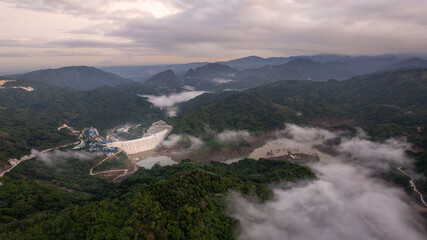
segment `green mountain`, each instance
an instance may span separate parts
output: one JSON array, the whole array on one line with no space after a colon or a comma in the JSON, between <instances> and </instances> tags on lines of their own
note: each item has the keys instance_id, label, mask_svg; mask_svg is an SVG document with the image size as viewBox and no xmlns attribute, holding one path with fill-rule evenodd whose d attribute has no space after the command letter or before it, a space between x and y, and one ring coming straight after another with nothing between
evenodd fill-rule
<instances>
[{"instance_id":1,"label":"green mountain","mask_svg":"<svg viewBox=\"0 0 427 240\"><path fill-rule=\"evenodd\" d=\"M205 94L189 101L180 107L181 111L177 117L166 119L174 128L173 133L185 133L201 137L206 141L214 140L211 131L221 132L225 130L236 129L248 130L255 132L265 132L283 128L285 123L293 123L316 126L333 130L343 130L353 134L357 131L354 127L362 127L375 140L383 140L393 137L405 137L419 150L407 152L416 160L416 170L427 177L427 111L427 69L409 69L397 71L391 71L356 77L343 81L330 80L325 82L313 81L281 81L240 92L227 92L216 94ZM417 185L421 192L427 193L427 181L418 180Z\"/></svg>"},{"instance_id":2,"label":"green mountain","mask_svg":"<svg viewBox=\"0 0 427 240\"><path fill-rule=\"evenodd\" d=\"M267 187L274 183L313 179L316 175L307 167L283 161L246 159L229 165L216 162L206 163L197 163L185 160L176 165L164 167L154 166L152 170L141 169L120 184L112 184L102 177L89 175L89 170L100 159L84 160L72 159L61 161L56 166L48 166L36 158L22 163L4 176L0 190L0 239L233 239L238 229L238 222L227 214L227 193L235 191L252 200L262 202L271 198L273 192ZM406 69L397 71L386 71L339 81L284 80L246 90L204 94L181 105L179 116L165 120L174 127L173 133L187 133L210 141L214 137L212 131L221 132L228 129L242 129L258 132L264 132L282 128L285 123L300 123L332 129L355 131L355 126L362 126L374 139L385 139L392 136L406 136L409 141L422 149L427 149L427 69ZM94 125L101 131L125 122L146 122L164 117L163 113L134 93L161 91L146 85L132 82L115 88L103 86L87 91L82 91L70 88L56 88L44 83L26 80L5 83L0 90L0 164L4 164L6 159L22 155L34 147L42 149L74 141L67 130L56 130L65 122L77 128ZM410 155L417 159L416 166L419 173L427 174L426 150L420 152L408 151ZM297 69L308 66L315 72L325 64L303 59L294 61L288 66ZM224 71L215 75L206 70L188 73L196 79L211 80L227 72L225 67L220 66ZM268 79L270 75L247 77L253 82ZM421 192L427 192L427 182L416 183ZM28 87L35 89L28 92Z\"/></svg>"},{"instance_id":3,"label":"green mountain","mask_svg":"<svg viewBox=\"0 0 427 240\"><path fill-rule=\"evenodd\" d=\"M223 93L215 95L205 95L194 99L182 105L182 115L168 120L175 127L174 131L199 135L203 135L204 126L208 125L213 129L219 131L226 129L248 129L254 131L265 131L283 127L284 122L315 122L321 119L345 119L353 121L355 125L365 127L369 130L375 131L378 136L392 135L399 132L402 128L386 129L394 125L411 126L424 125L427 120L427 70L419 69L412 69L403 71L380 73L353 78L345 81L329 81L325 82L305 81L281 81L241 92ZM209 102L209 97L215 100ZM347 121L337 121L343 124Z\"/></svg>"},{"instance_id":4,"label":"green mountain","mask_svg":"<svg viewBox=\"0 0 427 240\"><path fill-rule=\"evenodd\" d=\"M143 83L146 85L154 87L165 88L174 88L178 89L184 86L183 82L180 80L172 70L167 70L165 71L157 74L152 77L145 82Z\"/></svg>"},{"instance_id":5,"label":"green mountain","mask_svg":"<svg viewBox=\"0 0 427 240\"><path fill-rule=\"evenodd\" d=\"M151 103L134 94L109 87L101 87L88 91L81 91L69 88L56 88L43 84L26 80L13 82L14 85L33 86L35 90L30 92L20 89L10 88L0 89L0 166L8 159L12 157L19 157L28 153L31 148L44 149L64 143L69 143L75 139L66 131L57 131L58 127L65 123L77 129L81 129L90 126L95 126L101 130L103 130L128 122L138 123L148 121L152 121L164 117L163 111L153 107Z\"/></svg>"},{"instance_id":6,"label":"green mountain","mask_svg":"<svg viewBox=\"0 0 427 240\"><path fill-rule=\"evenodd\" d=\"M81 90L88 90L93 89L97 87L104 86L116 86L122 84L131 82L133 80L126 79L114 74L103 71L93 67L81 66L74 66L70 67L65 67L57 69L48 69L35 71L22 74L5 76L7 79L28 80L32 80L46 83L53 86L60 87L69 87Z\"/></svg>"},{"instance_id":7,"label":"green mountain","mask_svg":"<svg viewBox=\"0 0 427 240\"><path fill-rule=\"evenodd\" d=\"M224 81L228 81L229 79L234 77L234 75L239 71L226 65L215 63L209 63L209 64L199 67L195 69L190 69L185 75L183 79L185 85L191 86L201 90L206 90L211 88L219 84Z\"/></svg>"},{"instance_id":8,"label":"green mountain","mask_svg":"<svg viewBox=\"0 0 427 240\"><path fill-rule=\"evenodd\" d=\"M195 69L191 69L186 73L185 78L207 78L207 79L231 76L237 72L237 70L230 67L226 65L215 63L209 63L209 64L199 67Z\"/></svg>"}]
</instances>

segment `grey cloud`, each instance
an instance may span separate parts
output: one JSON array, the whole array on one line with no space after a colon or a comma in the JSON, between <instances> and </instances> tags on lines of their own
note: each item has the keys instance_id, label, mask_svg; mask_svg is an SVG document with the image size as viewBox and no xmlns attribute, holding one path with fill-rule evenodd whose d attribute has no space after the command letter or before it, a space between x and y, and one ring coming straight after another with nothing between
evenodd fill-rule
<instances>
[{"instance_id":1,"label":"grey cloud","mask_svg":"<svg viewBox=\"0 0 427 240\"><path fill-rule=\"evenodd\" d=\"M64 13L68 14L77 15L82 15L86 14L91 15L98 13L96 6L99 10L99 7L106 3L112 1L92 0L87 1L79 0L58 0L54 1L46 0L22 0L18 1L10 0L2 0L3 2L7 2L12 4L19 8L28 9L37 11L54 12Z\"/></svg>"},{"instance_id":2,"label":"grey cloud","mask_svg":"<svg viewBox=\"0 0 427 240\"><path fill-rule=\"evenodd\" d=\"M40 48L44 47L44 42L40 40L20 39L0 39L0 48L5 48L9 49L12 48L16 49L29 48Z\"/></svg>"},{"instance_id":3,"label":"grey cloud","mask_svg":"<svg viewBox=\"0 0 427 240\"><path fill-rule=\"evenodd\" d=\"M51 42L47 43L47 45L63 47L72 48L115 48L126 47L130 47L133 45L129 43L122 43L111 41L86 40L76 39L71 39L69 40L64 40Z\"/></svg>"},{"instance_id":4,"label":"grey cloud","mask_svg":"<svg viewBox=\"0 0 427 240\"><path fill-rule=\"evenodd\" d=\"M285 51L289 48L300 49L308 48L318 52L326 50L331 52L338 51L342 52L349 51L357 52L360 48L364 51L375 50L380 46L382 51L408 51L413 43L420 47L426 45L407 32L410 28L401 29L402 23L417 29L424 28L416 19L408 19L407 16L390 21L389 17L385 14L379 15L373 13L380 12L381 8L391 13L396 12L388 7L391 3L370 4L371 1L363 1L358 4L343 3L338 1L329 1L330 5L316 1L295 2L273 1L254 1L230 1L214 3L210 1L203 1L175 15L158 20L134 19L127 21L116 30L106 33L115 36L125 36L137 42L144 42L154 48L162 49L164 47L177 52L187 50L185 46L193 46L199 44L202 48L214 44L218 49L208 49L198 48L199 52L223 49L235 50L262 49L266 46L271 49ZM414 6L397 1L392 1L403 8L414 8ZM324 7L336 4L335 8ZM425 33L420 33L423 37L427 37Z\"/></svg>"},{"instance_id":5,"label":"grey cloud","mask_svg":"<svg viewBox=\"0 0 427 240\"><path fill-rule=\"evenodd\" d=\"M62 0L58 1L36 0L25 0L19 1L3 0L21 8L83 16L97 21L72 32L76 34L93 34L100 38L115 39L119 38L127 40L125 44L116 44L107 42L73 41L56 42L64 47L75 48L83 47L117 48L127 53L130 48L139 49L139 54L144 55L199 57L212 57L219 58L239 56L246 54L279 55L313 54L317 53L372 54L408 52L409 53L426 53L427 45L427 37L425 12L427 5L424 0L378 0L345 1L331 0L319 1L315 0L299 1L268 0L201 0L197 1L171 0L159 1L166 5L180 10L176 13L157 18L150 13L142 10L111 10L111 6L120 1L108 0L104 1ZM137 2L130 0L125 2Z\"/></svg>"},{"instance_id":6,"label":"grey cloud","mask_svg":"<svg viewBox=\"0 0 427 240\"><path fill-rule=\"evenodd\" d=\"M11 58L24 57L28 57L30 56L29 54L19 53L8 52L10 53L5 52L7 53L0 53L0 57Z\"/></svg>"}]
</instances>

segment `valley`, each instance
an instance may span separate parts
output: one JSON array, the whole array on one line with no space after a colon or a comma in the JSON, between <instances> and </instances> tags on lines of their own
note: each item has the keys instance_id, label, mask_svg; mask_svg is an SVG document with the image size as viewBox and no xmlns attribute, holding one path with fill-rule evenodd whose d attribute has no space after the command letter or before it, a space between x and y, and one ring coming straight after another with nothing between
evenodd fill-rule
<instances>
[{"instance_id":1,"label":"valley","mask_svg":"<svg viewBox=\"0 0 427 240\"><path fill-rule=\"evenodd\" d=\"M425 154L426 143L427 97L425 89L427 76L425 68L414 68L382 71L338 81L325 79L309 80L278 80L268 73L253 72L213 63L199 66L180 76L170 71L152 77L145 83L126 83L116 86L101 86L90 89L64 88L26 79L4 82L5 88L0 89L0 139L1 187L0 200L6 204L0 206L0 238L11 239L27 238L35 230L45 237L70 235L76 238L91 238L103 233L126 238L139 234L156 238L196 239L208 236L217 239L248 238L260 239L264 237L276 239L289 233L287 229L294 228L293 236L313 240L313 232L299 229L296 218L304 219L304 226L312 230L321 219L332 219L324 224L329 233L316 233L321 239L338 238L351 239L356 233L351 230L344 233L339 229L346 223L355 224L365 239L392 239L409 235L413 239L421 239L426 230L422 225L426 217L425 197L427 193L427 182L421 177L427 169ZM325 66L309 60L291 59L283 66L275 66L272 71L286 78L278 69L298 66L303 69L312 64L318 71ZM89 224L81 225L91 219L101 221L98 216L103 216L102 233ZM66 222L72 229L58 227L58 222ZM397 232L386 226L401 227L406 231ZM239 90L222 91L233 84ZM249 82L243 79L243 73L251 75ZM28 221L33 222L21 228L15 227ZM18 86L32 87L33 91L26 91ZM390 218L383 218L382 212L389 212ZM49 232L47 226L53 226L55 233ZM268 233L261 229L274 229Z\"/></svg>"},{"instance_id":2,"label":"valley","mask_svg":"<svg viewBox=\"0 0 427 240\"><path fill-rule=\"evenodd\" d=\"M417 0L297 1L269 0L195 1L173 0L59 0L0 0L0 240L315 240L427 240L427 1Z\"/></svg>"}]
</instances>

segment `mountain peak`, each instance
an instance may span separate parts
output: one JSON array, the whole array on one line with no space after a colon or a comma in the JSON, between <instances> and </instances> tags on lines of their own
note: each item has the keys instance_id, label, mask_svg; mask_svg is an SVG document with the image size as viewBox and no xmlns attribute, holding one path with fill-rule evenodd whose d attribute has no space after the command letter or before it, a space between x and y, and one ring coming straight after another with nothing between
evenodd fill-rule
<instances>
[{"instance_id":1,"label":"mountain peak","mask_svg":"<svg viewBox=\"0 0 427 240\"><path fill-rule=\"evenodd\" d=\"M233 74L237 72L237 70L227 65L222 64L218 63L209 63L203 66L199 67L195 69L191 69L186 73L185 77L188 78L205 78L222 77L226 75Z\"/></svg>"},{"instance_id":2,"label":"mountain peak","mask_svg":"<svg viewBox=\"0 0 427 240\"><path fill-rule=\"evenodd\" d=\"M169 69L168 70L158 73L146 81L145 84L153 86L162 87L180 88L183 84L177 76L174 71L173 71Z\"/></svg>"},{"instance_id":3,"label":"mountain peak","mask_svg":"<svg viewBox=\"0 0 427 240\"><path fill-rule=\"evenodd\" d=\"M56 69L45 69L12 76L16 79L28 80L32 80L46 83L53 86L62 87L69 87L81 90L89 90L101 86L115 86L126 83L131 82L131 80L123 78L119 76L112 73L106 72L96 68L87 66L69 66Z\"/></svg>"}]
</instances>

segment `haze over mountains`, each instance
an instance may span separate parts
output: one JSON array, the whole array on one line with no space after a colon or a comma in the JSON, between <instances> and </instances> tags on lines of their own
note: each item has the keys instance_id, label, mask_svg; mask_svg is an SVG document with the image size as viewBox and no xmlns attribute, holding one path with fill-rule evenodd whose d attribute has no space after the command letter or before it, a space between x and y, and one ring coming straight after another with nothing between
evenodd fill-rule
<instances>
[{"instance_id":1,"label":"haze over mountains","mask_svg":"<svg viewBox=\"0 0 427 240\"><path fill-rule=\"evenodd\" d=\"M404 60L403 60L397 63L396 63L385 67L381 70L405 69L403 68L427 68L427 61L420 58L412 58Z\"/></svg>"},{"instance_id":2,"label":"haze over mountains","mask_svg":"<svg viewBox=\"0 0 427 240\"><path fill-rule=\"evenodd\" d=\"M107 72L91 67L79 66L40 70L21 74L9 75L2 78L8 79L31 80L43 82L53 86L62 87L70 87L81 90L89 90L101 86L115 86L137 82L145 83L147 89L159 87L175 89L181 89L187 86L200 90L243 89L281 80L304 80L325 81L331 79L343 80L355 76L380 71L407 68L420 68L427 67L427 61L417 58L404 59L393 55L355 57L335 55L317 55L313 56L304 56L264 58L253 56L215 63L197 63L170 65L123 67L103 68L114 73ZM133 80L127 78L130 69L136 70L132 74ZM122 77L115 74L122 74Z\"/></svg>"},{"instance_id":3,"label":"haze over mountains","mask_svg":"<svg viewBox=\"0 0 427 240\"><path fill-rule=\"evenodd\" d=\"M186 0L0 0L0 205L0 240L40 239L213 240L427 240L427 0L359 0L355 1L275 0L190 1Z\"/></svg>"},{"instance_id":4,"label":"haze over mountains","mask_svg":"<svg viewBox=\"0 0 427 240\"><path fill-rule=\"evenodd\" d=\"M285 137L285 141L296 140L296 149L313 140L311 148L325 151L318 154L334 156L345 147L344 155L333 160L347 159L353 163L340 163L340 169L363 169L362 175L356 171L351 175L352 183L358 188L368 183L382 181L374 190L387 189L396 194L386 195L388 200L401 202L398 207L404 209L420 200L406 196L401 186L410 189L408 179L396 172L394 164L385 172L381 161L375 168L356 166L361 159L368 165L391 156L398 162L407 154L413 157L404 168L411 174L427 174L426 152L419 149L427 149L427 70L422 59L410 59L389 64L390 58L376 60L378 72L356 76L355 64L340 62L323 62L303 57L278 64L240 70L223 63L210 63L189 69L182 76L169 69L158 73L143 83L125 79L98 69L86 67L69 67L53 70L42 70L21 75L7 76L13 81L2 81L0 92L0 169L10 168L9 159L22 157L33 149L42 150L78 141L69 129L60 129L64 122L78 131L94 125L102 134L122 124L134 124L139 129L156 120L163 119L173 127L170 138L159 149L160 153L185 157L200 162L227 160L227 156L241 156L270 138ZM35 228L42 236L93 236L107 232L113 236L153 235L162 237L183 236L190 238L197 236L209 236L226 239L235 237L235 221L242 221L246 234L252 230L249 226L269 224L268 218L255 222L244 206L262 209L267 205L270 212L275 212L271 191L265 184L280 181L292 184L297 179L310 179L314 176L309 167L289 163L280 158L265 160L246 160L230 165L216 162L205 164L184 161L172 167L155 166L152 170L139 170L131 177L119 184L112 185L108 181L108 174L103 177L91 176L88 171L98 164L97 154L85 154L69 149L64 152L56 151L40 159L49 157L55 166L48 166L37 158L25 162L6 174L0 200L9 204L0 209L0 239L27 239ZM342 183L346 176L329 179L333 166L308 165L324 174L317 180L311 180L300 189L310 192L320 181L332 186ZM133 165L124 154L110 159L103 167L114 172ZM417 240L426 231L404 218L396 217ZM103 214L113 217L114 221L109 221L94 231L91 224L82 225L88 217L97 219ZM356 207L346 221L360 224L369 230ZM334 189L337 194L344 193L346 202L358 201L347 187ZM27 207L25 212L19 209L14 189L19 189ZM417 187L423 194L427 192L427 181L416 179ZM424 221L415 210L405 210L409 217L420 222ZM298 215L314 219L311 212L299 208ZM328 228L334 236L342 231L332 223ZM234 206L229 206L221 200L223 196L231 196ZM253 197L267 200L267 204L247 202ZM273 226L286 232L285 223L279 220ZM407 138L414 146L405 153L407 141L391 137ZM336 208L335 200L326 199L327 206L332 209ZM56 197L54 201L39 199L40 194ZM384 205L388 212L399 212L394 205ZM235 209L239 214L227 215L226 206ZM266 61L251 57L236 62ZM230 190L242 192L243 196L227 195ZM294 188L279 190L291 196ZM130 218L139 219L140 213L145 213L143 220L126 221ZM382 219L380 211L372 213L375 219ZM321 197L329 192L316 188ZM360 191L368 194L371 188L362 187ZM17 228L12 225L25 222L24 227ZM284 209L282 217L289 218L289 213ZM381 202L373 198L369 204ZM63 228L64 223L72 228ZM292 158L290 154L281 158ZM373 237L377 233L366 233ZM369 209L363 214L371 214ZM296 235L304 235L304 230ZM47 231L53 227L55 232ZM397 150L398 156L392 156ZM329 216L325 211L322 216Z\"/></svg>"},{"instance_id":5,"label":"haze over mountains","mask_svg":"<svg viewBox=\"0 0 427 240\"><path fill-rule=\"evenodd\" d=\"M82 90L89 90L101 86L116 86L122 84L128 83L133 81L121 77L112 73L105 72L96 68L92 67L82 66L74 66L70 67L65 67L57 69L48 69L35 71L22 74L10 75L4 77L8 79L25 80L30 80L39 81L53 86L62 87L69 87Z\"/></svg>"},{"instance_id":6,"label":"haze over mountains","mask_svg":"<svg viewBox=\"0 0 427 240\"><path fill-rule=\"evenodd\" d=\"M326 81L330 79L342 80L350 78L357 75L361 75L377 71L416 67L422 68L426 64L420 59L411 59L400 61L398 57L390 56L368 57L339 57L330 55L312 57L318 61L308 57L274 58L265 59L254 56L220 63L212 63L201 66L194 69L189 69L185 75L179 79L166 77L164 80L157 79L157 80L150 79L150 86L156 81L169 81L170 86L176 87L181 85L181 87L190 86L199 90L212 90L243 89L257 86L281 80L303 80ZM258 68L248 68L257 64L264 64L268 62L275 63L281 61L286 61L285 63L274 65L268 65ZM231 66L242 66L242 64L248 64L245 69L240 71ZM346 60L349 62L337 61L331 62L328 60ZM170 69L163 73L172 74Z\"/></svg>"},{"instance_id":7,"label":"haze over mountains","mask_svg":"<svg viewBox=\"0 0 427 240\"><path fill-rule=\"evenodd\" d=\"M251 56L225 61L221 61L216 63L227 65L240 71L250 69L262 68L268 65L280 65L299 58L308 58L321 63L327 63L336 62L347 63L351 66L349 70L357 74L363 74L376 71L384 67L398 62L410 57L403 57L392 55L370 56L356 56L356 57L341 55L313 55L311 56L272 57L268 58L264 58L256 56ZM185 64L165 65L143 66L127 66L119 67L121 66L101 68L101 69L118 74L124 77L135 77L139 80L144 80L159 72L170 69L177 73L177 75L182 76L191 68L196 68L208 64L205 62L203 63L193 63ZM130 71L133 75L127 75Z\"/></svg>"}]
</instances>

